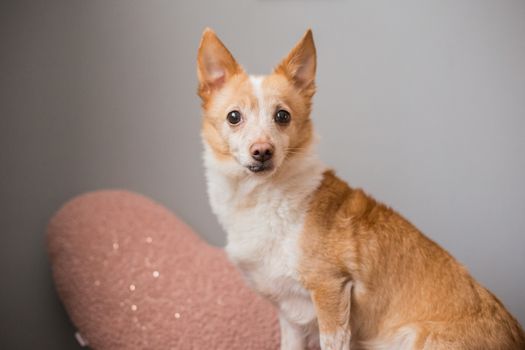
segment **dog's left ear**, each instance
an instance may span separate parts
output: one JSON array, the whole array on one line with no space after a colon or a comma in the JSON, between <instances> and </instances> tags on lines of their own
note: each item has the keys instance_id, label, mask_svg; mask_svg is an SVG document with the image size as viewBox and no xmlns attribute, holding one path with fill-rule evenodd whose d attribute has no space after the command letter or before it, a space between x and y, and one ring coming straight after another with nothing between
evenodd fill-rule
<instances>
[{"instance_id":1,"label":"dog's left ear","mask_svg":"<svg viewBox=\"0 0 525 350\"><path fill-rule=\"evenodd\" d=\"M297 88L310 97L315 91L316 54L315 46L311 29L309 28L302 38L283 60L275 69L274 72L278 74L283 74L291 80Z\"/></svg>"}]
</instances>

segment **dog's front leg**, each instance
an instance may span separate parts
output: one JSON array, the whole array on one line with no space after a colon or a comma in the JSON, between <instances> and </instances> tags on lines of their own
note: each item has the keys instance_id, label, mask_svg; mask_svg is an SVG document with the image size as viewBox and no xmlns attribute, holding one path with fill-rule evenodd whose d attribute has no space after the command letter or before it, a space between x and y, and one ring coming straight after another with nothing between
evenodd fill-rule
<instances>
[{"instance_id":1,"label":"dog's front leg","mask_svg":"<svg viewBox=\"0 0 525 350\"><path fill-rule=\"evenodd\" d=\"M291 322L281 313L279 317L280 326L281 334L281 350L305 350L305 337L304 332L301 326Z\"/></svg>"},{"instance_id":2,"label":"dog's front leg","mask_svg":"<svg viewBox=\"0 0 525 350\"><path fill-rule=\"evenodd\" d=\"M320 334L320 344L322 350L346 350L350 349L350 341L351 337L350 320L351 294L352 283L348 281L334 280L316 286L311 291L312 299L316 310Z\"/></svg>"}]
</instances>

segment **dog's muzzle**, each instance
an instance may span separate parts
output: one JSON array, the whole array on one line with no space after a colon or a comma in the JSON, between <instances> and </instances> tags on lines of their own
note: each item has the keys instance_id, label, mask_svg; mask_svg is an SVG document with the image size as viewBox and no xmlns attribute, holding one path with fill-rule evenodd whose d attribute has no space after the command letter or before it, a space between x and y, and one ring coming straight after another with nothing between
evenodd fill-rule
<instances>
[{"instance_id":1,"label":"dog's muzzle","mask_svg":"<svg viewBox=\"0 0 525 350\"><path fill-rule=\"evenodd\" d=\"M273 168L273 163L270 161L266 161L264 162L257 162L253 164L248 165L247 167L250 171L254 173L258 173L270 170L274 169Z\"/></svg>"}]
</instances>

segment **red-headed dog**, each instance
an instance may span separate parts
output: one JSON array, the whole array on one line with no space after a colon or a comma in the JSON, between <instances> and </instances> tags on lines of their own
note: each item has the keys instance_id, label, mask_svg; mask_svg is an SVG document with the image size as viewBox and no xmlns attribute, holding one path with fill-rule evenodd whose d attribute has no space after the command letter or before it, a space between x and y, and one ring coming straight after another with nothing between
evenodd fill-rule
<instances>
[{"instance_id":1,"label":"red-headed dog","mask_svg":"<svg viewBox=\"0 0 525 350\"><path fill-rule=\"evenodd\" d=\"M228 235L227 253L255 290L273 302L279 310L283 350L303 349L310 344L320 343L323 349L525 349L525 336L520 326L495 296L478 284L456 260L393 210L369 197L361 190L352 188L324 167L314 152L314 133L310 116L312 100L315 90L316 52L311 30L307 33L269 76L249 76L212 31L207 29L203 35L198 54L199 95L202 99L203 113L202 133L208 190L212 207Z\"/></svg>"}]
</instances>

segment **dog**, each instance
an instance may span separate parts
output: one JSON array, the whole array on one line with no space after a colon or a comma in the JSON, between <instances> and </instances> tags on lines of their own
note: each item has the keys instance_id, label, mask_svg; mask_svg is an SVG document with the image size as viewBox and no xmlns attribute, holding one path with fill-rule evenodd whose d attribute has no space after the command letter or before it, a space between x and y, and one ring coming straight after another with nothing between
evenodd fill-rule
<instances>
[{"instance_id":1,"label":"dog","mask_svg":"<svg viewBox=\"0 0 525 350\"><path fill-rule=\"evenodd\" d=\"M227 233L226 252L251 287L274 304L278 310L281 335L281 349L294 350L316 345L324 349L525 349L525 336L521 327L497 298L473 279L462 265L395 211L375 200L361 190L352 188L324 166L315 153L315 135L310 117L315 90L316 50L310 29L269 76L248 75L212 30L207 28L203 33L197 57L198 93L202 101L202 134L208 194L212 209Z\"/></svg>"}]
</instances>

